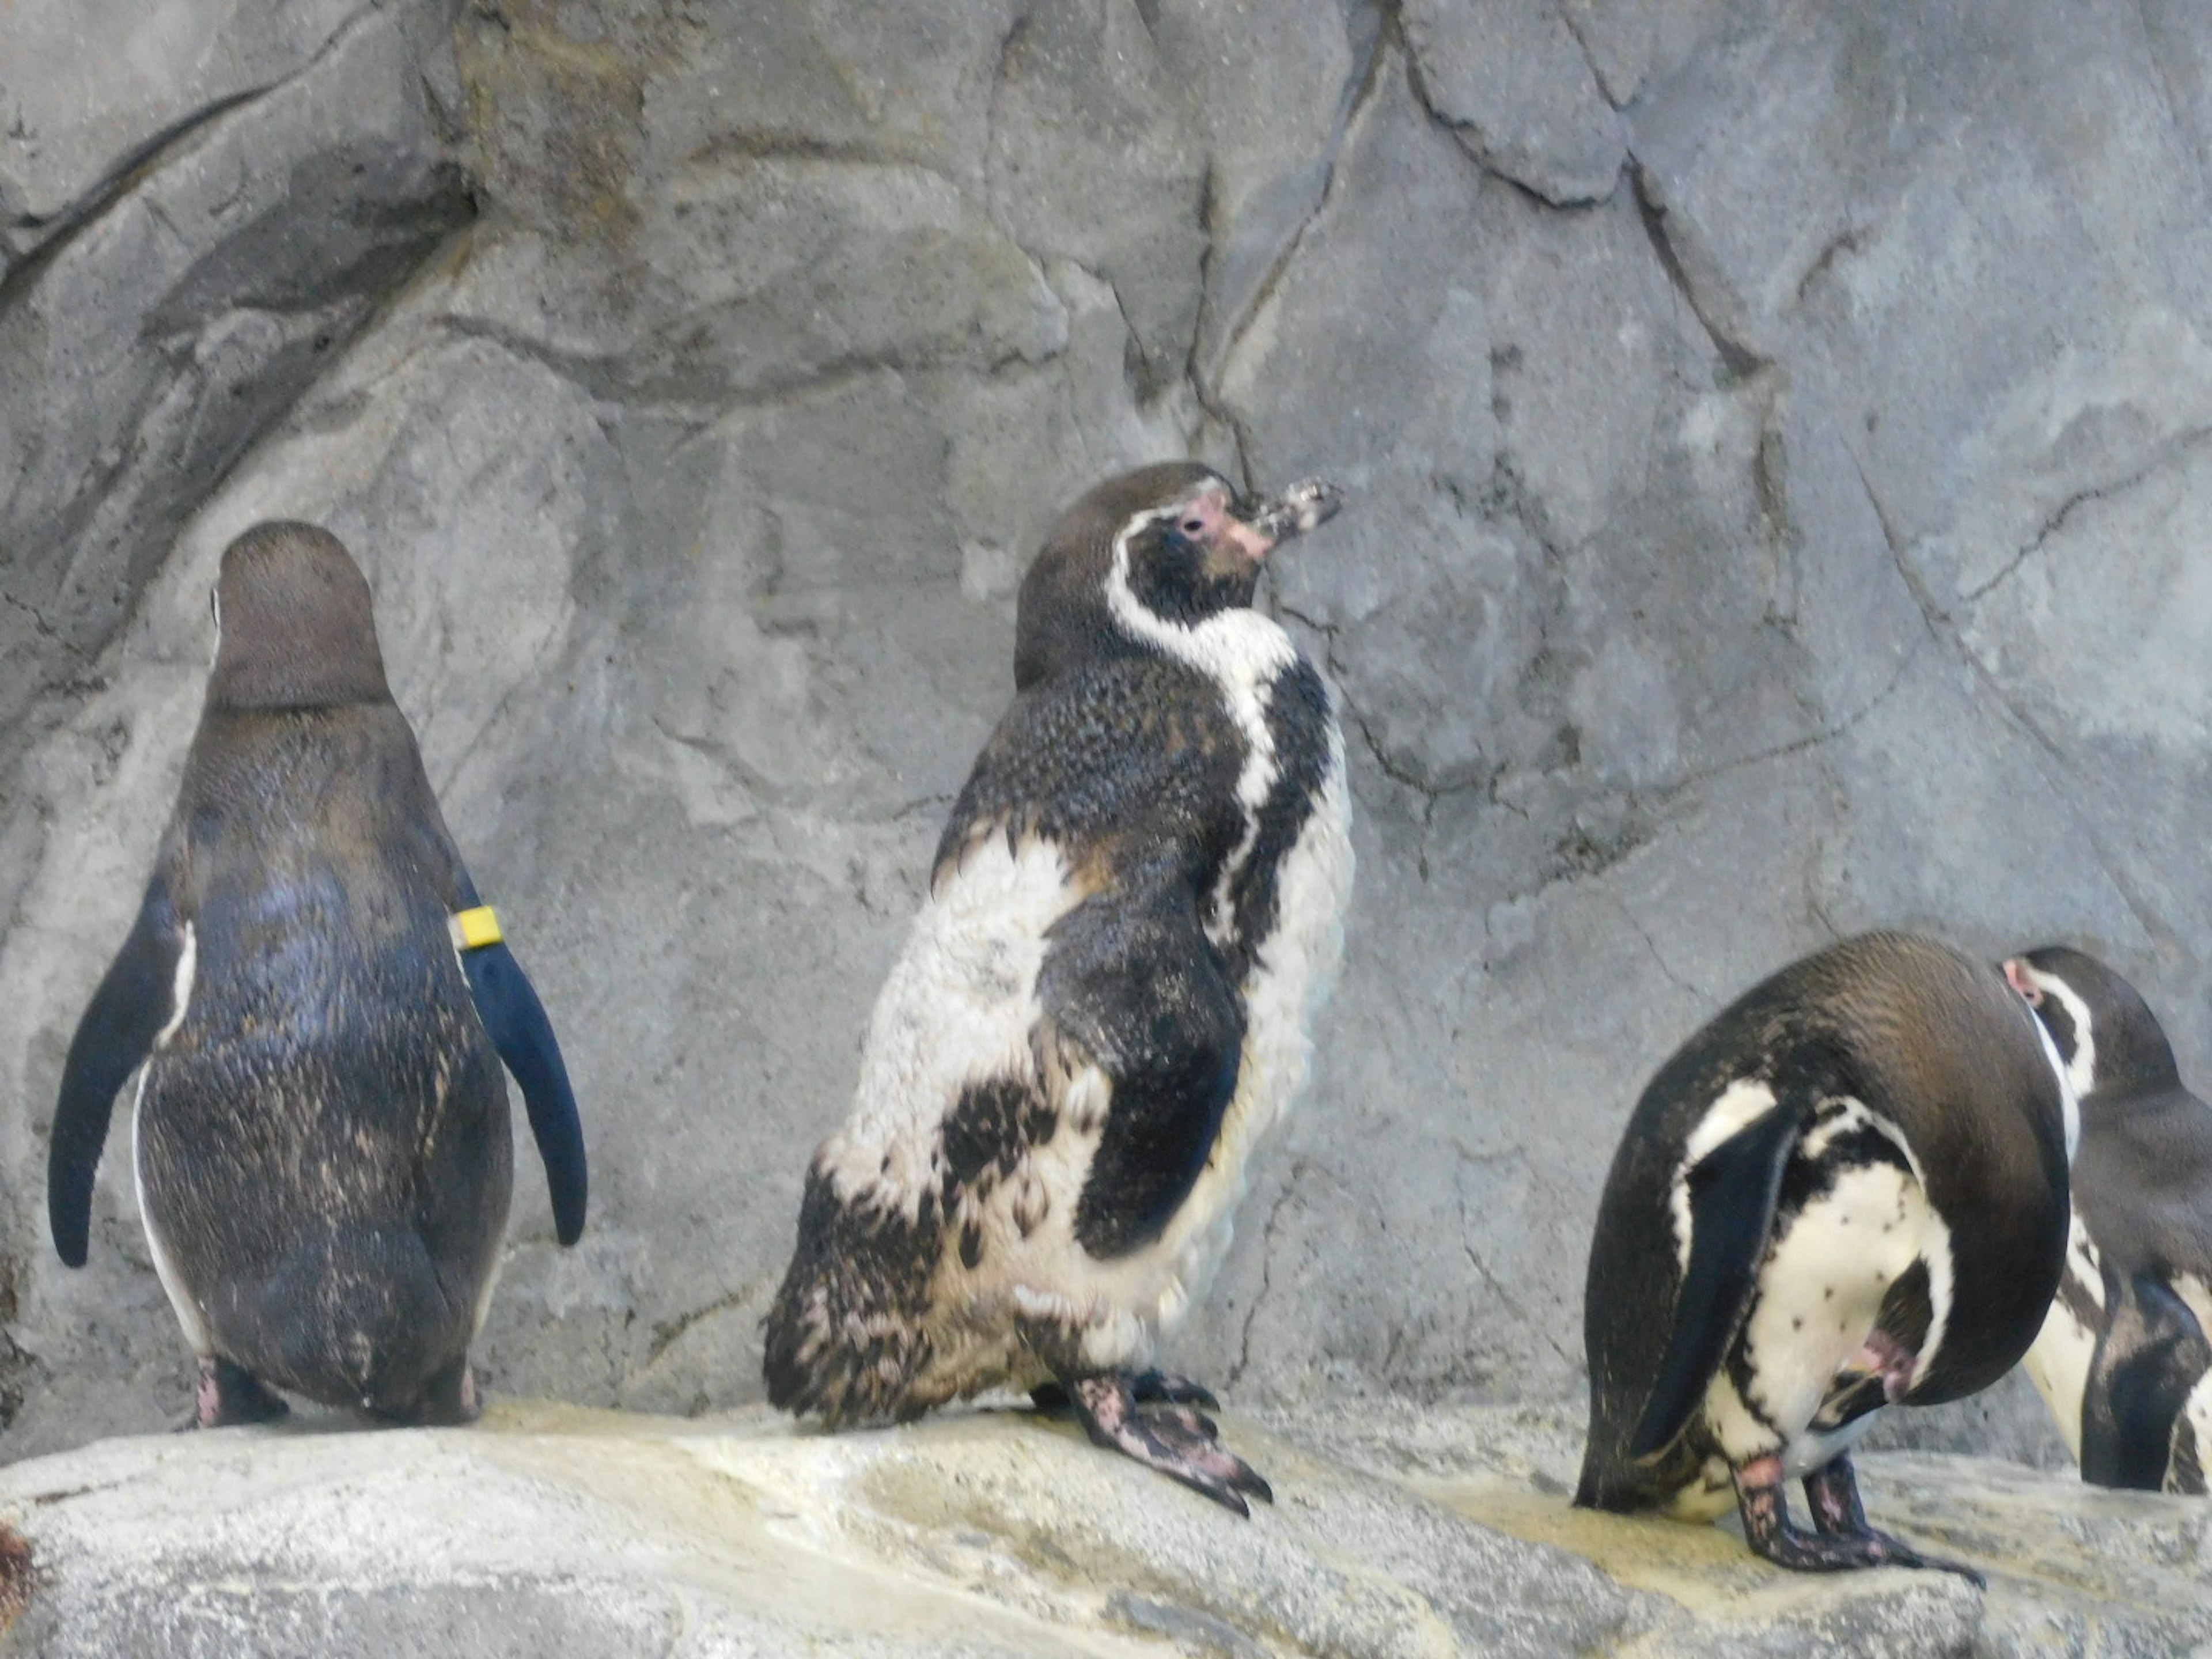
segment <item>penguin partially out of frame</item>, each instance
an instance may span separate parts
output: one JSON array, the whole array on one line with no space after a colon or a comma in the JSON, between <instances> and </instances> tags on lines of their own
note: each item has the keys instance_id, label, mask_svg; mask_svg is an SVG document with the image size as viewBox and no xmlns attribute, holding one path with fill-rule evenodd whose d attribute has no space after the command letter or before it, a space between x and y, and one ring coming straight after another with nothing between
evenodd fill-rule
<instances>
[{"instance_id":1,"label":"penguin partially out of frame","mask_svg":"<svg viewBox=\"0 0 2212 1659\"><path fill-rule=\"evenodd\" d=\"M2128 981L2097 959L2069 947L2042 947L2005 963L2005 973L2048 1030L2081 1099L2081 1137L2073 1169L2072 1219L2064 1276L2026 1365L2089 1483L2119 1487L2204 1495L2212 1454L2212 1108L2183 1085L2168 1039L2147 1003Z\"/></svg>"},{"instance_id":2,"label":"penguin partially out of frame","mask_svg":"<svg viewBox=\"0 0 2212 1659\"><path fill-rule=\"evenodd\" d=\"M2072 1090L2049 1039L1998 969L1912 933L1869 933L1824 948L1756 986L1696 1035L1656 1073L1635 1108L1605 1188L1589 1264L1585 1311L1592 1410L1577 1504L1709 1521L1735 1505L1754 1553L1789 1569L1825 1571L1893 1565L1973 1573L1869 1528L1849 1452L1884 1405L1942 1403L1987 1388L2018 1361L2033 1340L2058 1280L2067 1233L2068 1161L2077 1125ZM1815 1526L1808 1534L1789 1521L1784 1486L1802 1480Z\"/></svg>"},{"instance_id":3,"label":"penguin partially out of frame","mask_svg":"<svg viewBox=\"0 0 2212 1659\"><path fill-rule=\"evenodd\" d=\"M249 529L224 550L215 602L220 645L178 796L136 922L84 1013L68 1052L51 1138L47 1200L55 1248L70 1267L86 1261L94 1182L116 1093L137 1070L132 1151L140 1207L158 1273L201 1368L195 1417L200 1427L264 1420L289 1411L277 1389L405 1423L466 1422L479 1408L467 1352L489 1306L508 1209L513 1161L502 1060L518 1079L548 1177L559 1241L572 1244L584 1224L587 1179L580 1125L557 1042L537 996L480 898L441 817L410 726L391 698L374 625L370 588L341 542L317 526L279 521Z\"/></svg>"},{"instance_id":4,"label":"penguin partially out of frame","mask_svg":"<svg viewBox=\"0 0 2212 1659\"><path fill-rule=\"evenodd\" d=\"M1149 1368L1155 1336L1185 1312L1224 1248L1249 1157L1304 1085L1310 1016L1336 969L1352 866L1342 740L1328 689L1285 630L1251 606L1262 562L1279 544L1333 515L1340 496L1318 482L1255 502L1200 465L1167 463L1115 477L1084 495L1053 528L1018 597L1014 701L977 761L941 836L928 896L873 1011L853 1116L819 1148L807 1176L793 1261L767 1320L764 1370L774 1403L840 1425L898 1421L997 1385L1031 1389L1040 1407L1072 1408L1093 1439L1171 1475L1243 1515L1267 1483L1219 1443L1206 1389Z\"/></svg>"}]
</instances>

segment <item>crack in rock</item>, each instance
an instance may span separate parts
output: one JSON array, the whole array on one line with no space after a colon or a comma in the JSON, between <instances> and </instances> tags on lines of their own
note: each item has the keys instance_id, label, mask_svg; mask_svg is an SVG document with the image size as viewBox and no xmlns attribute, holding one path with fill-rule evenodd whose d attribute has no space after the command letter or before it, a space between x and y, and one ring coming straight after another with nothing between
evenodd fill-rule
<instances>
[{"instance_id":1,"label":"crack in rock","mask_svg":"<svg viewBox=\"0 0 2212 1659\"><path fill-rule=\"evenodd\" d=\"M2114 498L2136 488L2184 457L2187 453L2212 437L2212 426L2195 428L2168 439L2154 456L2136 471L2116 481L2086 487L2065 499L2043 522L2032 539L2015 552L2004 566L1982 583L1960 596L1963 603L1975 604L2008 580L2086 505Z\"/></svg>"},{"instance_id":2,"label":"crack in rock","mask_svg":"<svg viewBox=\"0 0 2212 1659\"><path fill-rule=\"evenodd\" d=\"M1774 361L1741 339L1718 319L1714 304L1698 290L1668 222L1671 216L1656 175L1631 152L1629 166L1640 222L1661 267L1710 340L1733 377L1744 380L1772 366Z\"/></svg>"}]
</instances>

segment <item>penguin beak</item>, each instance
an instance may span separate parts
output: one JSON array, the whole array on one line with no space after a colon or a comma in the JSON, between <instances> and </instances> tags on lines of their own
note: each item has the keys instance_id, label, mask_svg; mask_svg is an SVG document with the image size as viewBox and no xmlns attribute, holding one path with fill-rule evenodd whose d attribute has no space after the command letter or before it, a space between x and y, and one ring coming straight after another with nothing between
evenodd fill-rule
<instances>
[{"instance_id":1,"label":"penguin beak","mask_svg":"<svg viewBox=\"0 0 2212 1659\"><path fill-rule=\"evenodd\" d=\"M1294 485L1276 496L1234 500L1224 487L1212 486L1186 503L1178 513L1180 532L1206 550L1208 572L1218 578L1228 578L1241 569L1248 573L1283 542L1311 529L1335 514L1343 501L1343 492L1334 485L1314 478Z\"/></svg>"},{"instance_id":2,"label":"penguin beak","mask_svg":"<svg viewBox=\"0 0 2212 1659\"><path fill-rule=\"evenodd\" d=\"M1310 478L1293 484L1274 497L1261 497L1243 504L1235 523L1237 531L1243 532L1238 542L1255 562L1283 542L1309 532L1335 515L1344 502L1342 489L1322 479Z\"/></svg>"}]
</instances>

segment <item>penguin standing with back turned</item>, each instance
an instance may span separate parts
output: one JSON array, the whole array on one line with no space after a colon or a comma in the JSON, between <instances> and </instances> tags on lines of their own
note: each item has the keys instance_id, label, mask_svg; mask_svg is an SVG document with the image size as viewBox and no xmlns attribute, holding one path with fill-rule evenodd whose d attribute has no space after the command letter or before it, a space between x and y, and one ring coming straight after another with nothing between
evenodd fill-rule
<instances>
[{"instance_id":1,"label":"penguin standing with back turned","mask_svg":"<svg viewBox=\"0 0 2212 1659\"><path fill-rule=\"evenodd\" d=\"M1219 1443L1203 1388L1146 1368L1156 1334L1182 1314L1223 1249L1250 1152L1303 1087L1310 1056L1306 1022L1335 969L1352 869L1342 741L1329 692L1279 625L1250 607L1262 561L1278 544L1334 514L1338 493L1315 482L1266 501L1245 501L1211 469L1181 462L1143 468L1097 486L1060 518L1024 580L1018 601L1014 701L975 765L939 841L928 896L873 1011L853 1115L817 1152L806 1180L794 1256L767 1321L764 1370L773 1402L842 1425L900 1420L997 1385L1030 1389L1040 1407L1072 1408L1093 1439L1170 1474L1243 1515L1267 1484Z\"/></svg>"},{"instance_id":2,"label":"penguin standing with back turned","mask_svg":"<svg viewBox=\"0 0 2212 1659\"><path fill-rule=\"evenodd\" d=\"M1781 970L1721 1013L1659 1069L1639 1100L1607 1181L1589 1263L1585 1314L1591 1385L1590 1427L1577 1504L1613 1510L1665 1510L1683 1519L1710 1520L1736 1506L1754 1553L1792 1570L1829 1571L1892 1564L1972 1573L1869 1528L1862 1510L1849 1450L1882 1406L1952 1401L1994 1383L2030 1346L2057 1285L2066 1238L2069 1158L2078 1126L2072 1091L2051 1041L1996 968L1909 933L1874 933L1838 942ZM1784 1485L1802 1480L1816 1530L1790 1522Z\"/></svg>"},{"instance_id":3,"label":"penguin standing with back turned","mask_svg":"<svg viewBox=\"0 0 2212 1659\"><path fill-rule=\"evenodd\" d=\"M137 1070L132 1151L140 1207L158 1273L201 1367L195 1421L204 1428L283 1416L280 1389L408 1424L466 1422L479 1410L467 1352L488 1309L508 1209L513 1164L502 1059L521 1084L563 1245L580 1235L586 1201L585 1153L574 1102L552 1027L448 836L408 722L392 702L375 635L369 586L340 541L312 525L269 522L242 533L223 552L215 603L219 648L180 787L135 925L85 1011L67 1054L49 1151L49 1218L58 1253L72 1267L86 1261L94 1180L117 1091Z\"/></svg>"},{"instance_id":4,"label":"penguin standing with back turned","mask_svg":"<svg viewBox=\"0 0 2212 1659\"><path fill-rule=\"evenodd\" d=\"M2072 1220L2064 1277L2025 1365L2077 1459L2085 1480L2108 1486L2203 1495L2212 1450L2212 1109L2184 1085L2162 1026L2135 988L2098 959L2067 947L2042 947L2005 963L2005 973L2047 1029L2080 1096L2082 1137L2074 1166Z\"/></svg>"}]
</instances>

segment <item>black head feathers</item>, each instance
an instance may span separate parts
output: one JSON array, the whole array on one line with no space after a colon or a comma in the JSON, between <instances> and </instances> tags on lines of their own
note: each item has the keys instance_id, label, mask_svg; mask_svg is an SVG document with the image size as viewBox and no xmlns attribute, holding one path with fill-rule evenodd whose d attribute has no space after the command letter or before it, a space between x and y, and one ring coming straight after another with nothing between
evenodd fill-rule
<instances>
[{"instance_id":1,"label":"black head feathers","mask_svg":"<svg viewBox=\"0 0 2212 1659\"><path fill-rule=\"evenodd\" d=\"M221 639L207 694L210 707L243 709L312 708L388 701L390 694L374 629L370 587L343 544L327 531L304 523L277 521L258 525L235 538L224 551L216 591L216 612Z\"/></svg>"},{"instance_id":2,"label":"black head feathers","mask_svg":"<svg viewBox=\"0 0 2212 1659\"><path fill-rule=\"evenodd\" d=\"M1127 472L1093 489L1066 512L1054 526L1024 581L1019 599L1016 662L1017 689L1087 662L1158 647L1162 629L1192 629L1213 615L1251 605L1263 559L1276 544L1333 516L1341 499L1334 487L1316 483L1300 484L1274 501L1241 496L1222 475L1199 463L1162 463Z\"/></svg>"}]
</instances>

